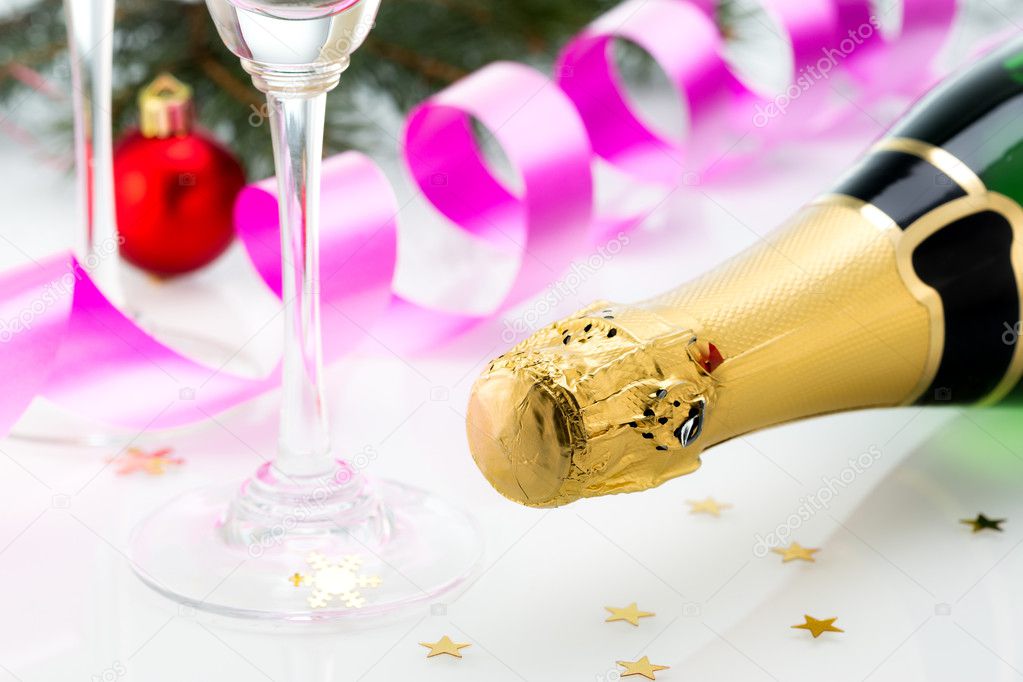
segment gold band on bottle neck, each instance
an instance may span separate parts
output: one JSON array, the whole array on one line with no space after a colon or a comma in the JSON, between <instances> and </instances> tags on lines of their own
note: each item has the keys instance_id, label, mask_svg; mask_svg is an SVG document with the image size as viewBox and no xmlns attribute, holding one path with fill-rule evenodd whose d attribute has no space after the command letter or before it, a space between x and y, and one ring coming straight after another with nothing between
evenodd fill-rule
<instances>
[{"instance_id":1,"label":"gold band on bottle neck","mask_svg":"<svg viewBox=\"0 0 1023 682\"><path fill-rule=\"evenodd\" d=\"M870 153L876 153L886 151L900 152L918 157L941 171L949 177L968 194L980 195L986 193L987 189L979 176L964 162L951 153L944 149L916 139L900 137L892 137L881 140L872 147Z\"/></svg>"},{"instance_id":2,"label":"gold band on bottle neck","mask_svg":"<svg viewBox=\"0 0 1023 682\"><path fill-rule=\"evenodd\" d=\"M1016 277L1020 308L1023 312L1023 208L1009 197L989 190L981 178L963 161L945 149L911 138L894 137L881 140L873 146L871 153L889 151L903 153L918 157L946 175L967 194L930 210L901 231L893 219L874 205L846 196L845 204L860 202L859 209L864 218L880 227L897 229L887 231L896 244L898 269L907 287L917 300L927 308L931 318L930 339L926 368L913 392L906 397L904 404L915 403L932 384L942 359L946 335L944 305L938 292L920 279L913 264L913 253L919 245L946 226L958 220L982 211L992 211L1004 217L1013 228L1014 236L1010 257ZM1001 401L1023 378L1023 344L1017 342L1008 370L995 388L978 402L982 405L990 405ZM842 195L828 195L821 200L829 202L843 202Z\"/></svg>"}]
</instances>

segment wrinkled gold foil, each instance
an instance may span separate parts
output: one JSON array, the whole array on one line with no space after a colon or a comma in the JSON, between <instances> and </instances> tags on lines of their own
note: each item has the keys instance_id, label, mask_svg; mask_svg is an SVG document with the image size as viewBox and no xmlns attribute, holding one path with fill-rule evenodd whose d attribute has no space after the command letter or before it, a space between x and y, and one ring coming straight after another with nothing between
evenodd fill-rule
<instances>
[{"instance_id":1,"label":"wrinkled gold foil","mask_svg":"<svg viewBox=\"0 0 1023 682\"><path fill-rule=\"evenodd\" d=\"M468 413L468 431L473 454L482 471L501 493L526 505L551 506L584 496L641 490L698 467L698 452L682 451L672 433L696 399L713 400L714 386L710 376L688 357L695 338L690 329L676 329L642 309L598 304L569 319L540 331L495 361L474 386Z\"/></svg>"},{"instance_id":2,"label":"wrinkled gold foil","mask_svg":"<svg viewBox=\"0 0 1023 682\"><path fill-rule=\"evenodd\" d=\"M876 209L848 197L832 196L811 204L759 245L695 281L651 301L626 306L600 302L539 331L495 360L474 384L466 419L471 452L481 471L500 493L522 504L539 507L557 506L584 497L644 490L699 468L701 452L712 445L759 428L816 414L910 401L925 383L935 352L931 331L932 311L913 294L900 272L899 229ZM723 361L711 362L715 350Z\"/></svg>"}]
</instances>

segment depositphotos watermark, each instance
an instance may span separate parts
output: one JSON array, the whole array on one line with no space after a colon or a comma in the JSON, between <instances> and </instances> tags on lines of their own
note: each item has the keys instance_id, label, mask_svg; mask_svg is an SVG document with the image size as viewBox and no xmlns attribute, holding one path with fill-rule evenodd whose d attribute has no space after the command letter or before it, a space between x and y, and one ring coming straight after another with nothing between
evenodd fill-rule
<instances>
[{"instance_id":1,"label":"depositphotos watermark","mask_svg":"<svg viewBox=\"0 0 1023 682\"><path fill-rule=\"evenodd\" d=\"M104 261L115 256L119 245L123 243L123 236L115 239L108 239L96 244L92 251L80 263L81 269L74 269L69 263L67 272L56 279L45 284L38 295L19 310L12 318L0 319L0 344L8 343L19 333L29 331L38 319L59 302L71 296L76 282L82 278L83 274L96 270Z\"/></svg>"},{"instance_id":2,"label":"depositphotos watermark","mask_svg":"<svg viewBox=\"0 0 1023 682\"><path fill-rule=\"evenodd\" d=\"M814 63L802 67L791 84L765 105L757 104L752 120L753 125L757 128L764 128L774 119L785 114L793 102L797 100L821 81L829 79L833 70L859 47L881 29L880 19L872 15L868 21L856 28L848 30L848 36L841 41L837 48L826 48L822 50L822 56Z\"/></svg>"},{"instance_id":3,"label":"depositphotos watermark","mask_svg":"<svg viewBox=\"0 0 1023 682\"><path fill-rule=\"evenodd\" d=\"M622 679L621 669L609 669L602 673L596 674L594 678L595 682L620 682Z\"/></svg>"},{"instance_id":4,"label":"depositphotos watermark","mask_svg":"<svg viewBox=\"0 0 1023 682\"><path fill-rule=\"evenodd\" d=\"M1004 344L1010 346L1016 345L1023 333L1023 322L1017 320L1013 325L1008 322L1004 322L1003 325L1005 330L1002 334L1001 339Z\"/></svg>"},{"instance_id":5,"label":"depositphotos watermark","mask_svg":"<svg viewBox=\"0 0 1023 682\"><path fill-rule=\"evenodd\" d=\"M90 682L114 682L127 675L127 668L121 661L115 660L112 664L99 673L90 676Z\"/></svg>"},{"instance_id":6,"label":"depositphotos watermark","mask_svg":"<svg viewBox=\"0 0 1023 682\"><path fill-rule=\"evenodd\" d=\"M871 445L868 449L855 458L849 458L846 466L835 476L822 478L822 485L813 493L800 499L800 504L787 518L772 531L764 535L756 534L753 549L753 555L758 558L764 557L774 548L787 544L792 534L819 512L828 509L835 498L882 457L882 451L877 445Z\"/></svg>"},{"instance_id":7,"label":"depositphotos watermark","mask_svg":"<svg viewBox=\"0 0 1023 682\"><path fill-rule=\"evenodd\" d=\"M548 323L548 318L561 302L577 293L582 284L595 274L618 255L630 242L629 236L620 231L616 236L600 246L583 261L573 261L568 272L564 277L548 286L541 295L520 315L512 319L505 319L501 337L502 342L509 344L532 332Z\"/></svg>"}]
</instances>

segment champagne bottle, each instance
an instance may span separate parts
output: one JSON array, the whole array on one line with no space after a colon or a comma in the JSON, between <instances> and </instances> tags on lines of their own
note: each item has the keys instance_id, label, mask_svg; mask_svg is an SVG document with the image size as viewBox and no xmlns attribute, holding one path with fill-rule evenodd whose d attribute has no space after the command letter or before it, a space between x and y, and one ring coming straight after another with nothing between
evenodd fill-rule
<instances>
[{"instance_id":1,"label":"champagne bottle","mask_svg":"<svg viewBox=\"0 0 1023 682\"><path fill-rule=\"evenodd\" d=\"M474 385L466 418L472 456L488 480L505 496L532 507L558 506L583 497L644 490L697 469L702 450L738 435L783 422L842 410L911 404L990 403L1022 397L1023 347L1019 341L1023 260L1023 41L1015 41L930 92L838 182L833 191L812 201L763 242L706 275L657 298L629 306L600 302L538 332L492 362Z\"/></svg>"}]
</instances>

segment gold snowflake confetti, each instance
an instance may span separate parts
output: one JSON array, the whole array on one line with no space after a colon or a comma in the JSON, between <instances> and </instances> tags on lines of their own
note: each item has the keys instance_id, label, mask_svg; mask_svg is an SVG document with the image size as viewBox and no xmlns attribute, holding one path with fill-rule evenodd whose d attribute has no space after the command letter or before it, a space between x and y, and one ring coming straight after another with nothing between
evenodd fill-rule
<instances>
[{"instance_id":1,"label":"gold snowflake confetti","mask_svg":"<svg viewBox=\"0 0 1023 682\"><path fill-rule=\"evenodd\" d=\"M312 552L305 558L312 571L311 575L303 576L303 584L311 584L311 591L307 599L309 606L314 609L327 607L336 602L350 608L358 609L365 605L366 601L361 589L379 587L383 580L378 576L359 573L363 561L360 557L353 555L345 556L338 560L330 560L318 552Z\"/></svg>"}]
</instances>

